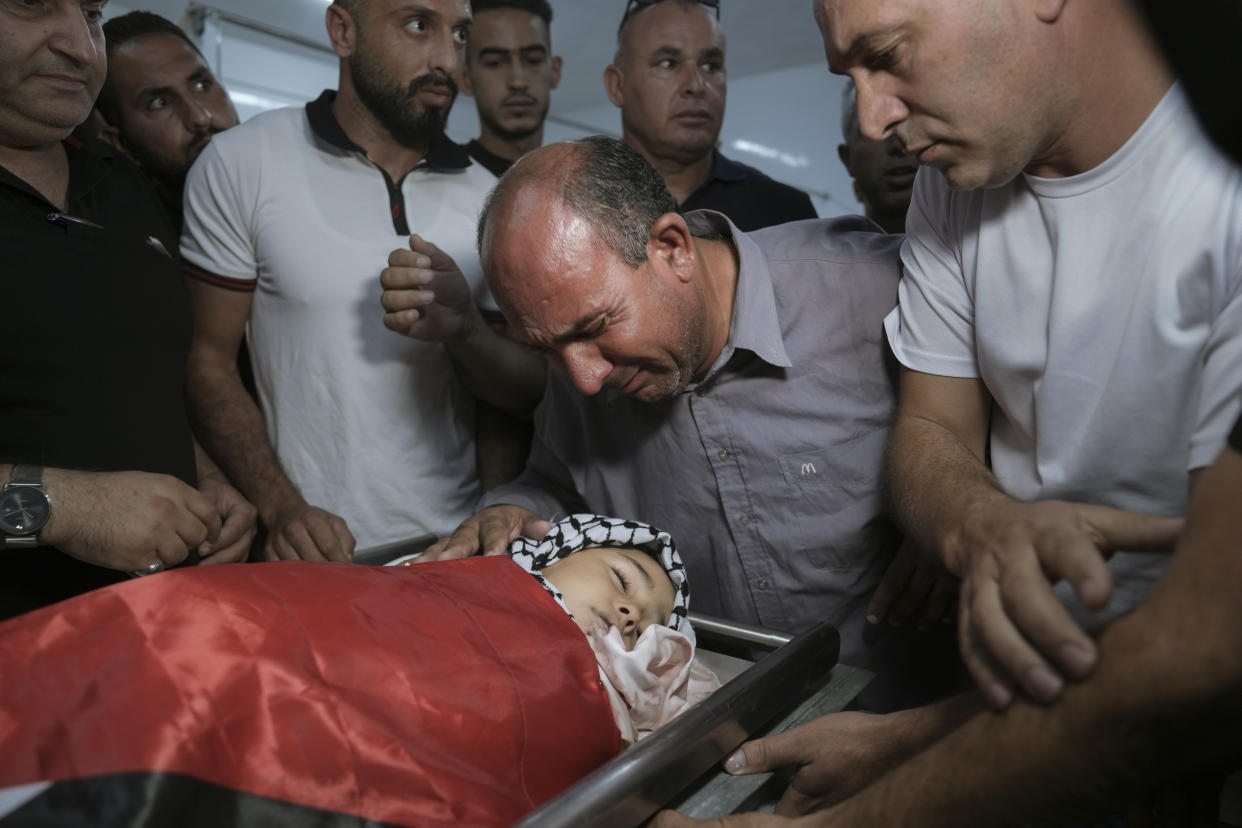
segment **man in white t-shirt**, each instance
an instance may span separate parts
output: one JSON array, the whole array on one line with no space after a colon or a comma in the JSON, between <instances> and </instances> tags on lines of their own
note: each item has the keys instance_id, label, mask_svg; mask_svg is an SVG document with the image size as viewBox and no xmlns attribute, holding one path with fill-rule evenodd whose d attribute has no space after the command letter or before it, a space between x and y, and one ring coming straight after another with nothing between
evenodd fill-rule
<instances>
[{"instance_id":1,"label":"man in white t-shirt","mask_svg":"<svg viewBox=\"0 0 1242 828\"><path fill-rule=\"evenodd\" d=\"M479 303L487 299L474 246L475 222L494 178L442 134L471 21L467 0L429 0L413 7L394 0L336 0L325 12L329 38L340 59L340 84L303 108L276 109L216 137L192 168L186 184L183 250L195 311L195 337L189 364L189 401L208 445L257 507L268 531L267 558L345 561L354 550L424 535L447 533L471 512L480 492L475 451L475 401L458 379L444 346L395 336L380 324L380 273L393 246L408 244L412 232L439 245L459 262ZM234 360L244 330L248 336L262 413L242 388Z\"/></svg>"},{"instance_id":2,"label":"man in white t-shirt","mask_svg":"<svg viewBox=\"0 0 1242 828\"><path fill-rule=\"evenodd\" d=\"M1141 22L1123 0L1070 3L820 0L816 7L831 69L851 75L858 87L860 128L873 140L895 134L922 165L908 218L899 308L885 321L890 343L903 366L900 410L890 454L893 496L907 528L963 579L960 619L962 652L980 686L995 706L1007 706L1016 687L1045 703L1092 669L1096 652L1088 628L1134 607L1168 563L1162 555L1123 553L1169 547L1174 539L1193 471L1208 464L1223 445L1239 402L1230 392L1242 383L1242 190L1238 173L1208 144Z\"/></svg>"}]
</instances>

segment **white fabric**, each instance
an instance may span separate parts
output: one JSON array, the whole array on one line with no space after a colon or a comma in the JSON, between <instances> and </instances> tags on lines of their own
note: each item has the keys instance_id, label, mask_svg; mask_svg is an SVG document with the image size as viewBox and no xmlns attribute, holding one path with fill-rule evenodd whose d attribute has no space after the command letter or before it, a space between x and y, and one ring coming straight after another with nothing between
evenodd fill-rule
<instances>
[{"instance_id":1,"label":"white fabric","mask_svg":"<svg viewBox=\"0 0 1242 828\"><path fill-rule=\"evenodd\" d=\"M993 469L1005 489L1019 500L1061 498L1165 515L1182 514L1187 498L1187 472L1209 463L1220 449L1239 410L1237 392L1242 385L1242 193L1239 174L1202 136L1182 92L1175 86L1120 151L1095 169L1066 179L1020 178L1000 189L954 192L930 168L919 171L908 221L898 308L885 319L889 340L900 362L928 374L982 378L995 401L990 438ZM1165 566L1164 557L1118 555L1113 572L1127 571L1107 619L1135 605Z\"/></svg>"},{"instance_id":2,"label":"white fabric","mask_svg":"<svg viewBox=\"0 0 1242 828\"><path fill-rule=\"evenodd\" d=\"M685 634L662 625L652 625L645 629L632 650L626 650L618 628L597 624L587 632L587 638L595 654L603 683L622 739L633 745L720 688L719 678L709 668L694 659L695 647L693 639Z\"/></svg>"},{"instance_id":3,"label":"white fabric","mask_svg":"<svg viewBox=\"0 0 1242 828\"><path fill-rule=\"evenodd\" d=\"M187 180L182 255L191 264L227 279L257 281L247 333L269 437L288 475L309 502L344 517L361 548L431 533L446 534L472 513L479 491L475 455L474 401L457 379L443 347L394 334L382 326L379 275L391 250L408 242L394 230L383 174L362 154L335 147L314 136L303 108L271 111L215 138L192 169ZM409 173L402 184L409 227L453 256L476 291L480 304L490 305L475 248L476 218L495 178L479 165L459 171L433 171L423 166Z\"/></svg>"}]
</instances>

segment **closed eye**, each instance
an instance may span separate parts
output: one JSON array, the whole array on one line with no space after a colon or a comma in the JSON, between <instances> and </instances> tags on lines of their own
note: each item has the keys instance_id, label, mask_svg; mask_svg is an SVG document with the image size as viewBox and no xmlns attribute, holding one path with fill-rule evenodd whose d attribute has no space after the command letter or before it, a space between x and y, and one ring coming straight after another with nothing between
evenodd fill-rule
<instances>
[{"instance_id":1,"label":"closed eye","mask_svg":"<svg viewBox=\"0 0 1242 828\"><path fill-rule=\"evenodd\" d=\"M612 566L612 571L620 583L623 592L627 594L630 592L630 582L618 568Z\"/></svg>"}]
</instances>

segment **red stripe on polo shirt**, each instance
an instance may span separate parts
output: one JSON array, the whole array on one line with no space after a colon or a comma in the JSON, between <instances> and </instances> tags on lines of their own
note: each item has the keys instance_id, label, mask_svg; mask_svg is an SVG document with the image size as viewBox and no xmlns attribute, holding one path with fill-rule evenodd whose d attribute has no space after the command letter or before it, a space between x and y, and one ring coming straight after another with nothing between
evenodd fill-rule
<instances>
[{"instance_id":1,"label":"red stripe on polo shirt","mask_svg":"<svg viewBox=\"0 0 1242 828\"><path fill-rule=\"evenodd\" d=\"M199 281L201 281L225 289L240 292L254 292L257 281L251 279L240 279L222 276L184 262L183 267L184 274Z\"/></svg>"}]
</instances>

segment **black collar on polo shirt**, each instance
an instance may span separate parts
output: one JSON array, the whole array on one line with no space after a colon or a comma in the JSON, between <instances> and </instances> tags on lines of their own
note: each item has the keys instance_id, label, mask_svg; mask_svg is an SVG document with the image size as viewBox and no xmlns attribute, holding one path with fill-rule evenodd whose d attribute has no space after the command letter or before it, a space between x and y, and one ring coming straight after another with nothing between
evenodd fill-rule
<instances>
[{"instance_id":1,"label":"black collar on polo shirt","mask_svg":"<svg viewBox=\"0 0 1242 828\"><path fill-rule=\"evenodd\" d=\"M113 164L117 162L116 152L110 145L89 135L82 127L63 139L69 170L67 198L67 208L71 213L79 203L107 173ZM60 210L24 180L0 165L0 183L21 192L42 203Z\"/></svg>"},{"instance_id":2,"label":"black collar on polo shirt","mask_svg":"<svg viewBox=\"0 0 1242 828\"><path fill-rule=\"evenodd\" d=\"M350 139L337 120L332 110L332 105L337 93L335 90L324 90L318 98L307 103L305 107L310 126L318 137L334 146L347 151L366 154L365 150ZM441 132L433 140L422 162L434 170L459 170L468 167L472 162L466 150Z\"/></svg>"},{"instance_id":3,"label":"black collar on polo shirt","mask_svg":"<svg viewBox=\"0 0 1242 828\"><path fill-rule=\"evenodd\" d=\"M714 160L711 174L713 179L728 181L740 181L745 179L746 173L741 165L725 157L718 151L714 150Z\"/></svg>"}]
</instances>

